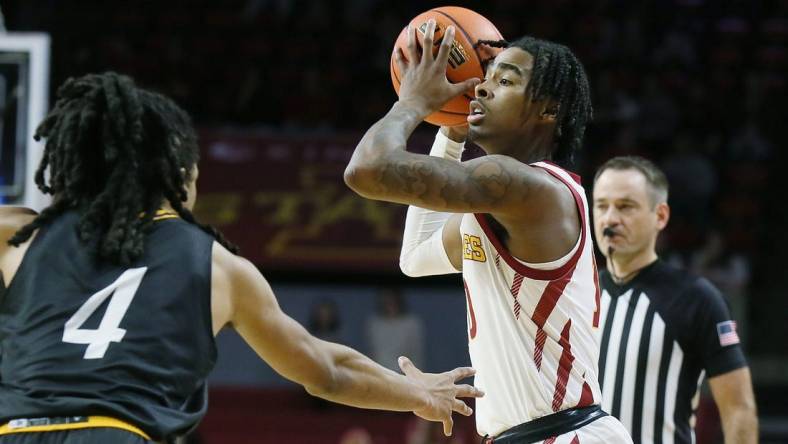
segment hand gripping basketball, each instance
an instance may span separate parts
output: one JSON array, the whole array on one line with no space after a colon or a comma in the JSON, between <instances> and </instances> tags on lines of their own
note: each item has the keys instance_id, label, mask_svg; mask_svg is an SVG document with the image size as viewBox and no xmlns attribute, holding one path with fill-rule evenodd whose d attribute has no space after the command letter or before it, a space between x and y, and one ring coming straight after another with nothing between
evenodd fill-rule
<instances>
[{"instance_id":1,"label":"hand gripping basketball","mask_svg":"<svg viewBox=\"0 0 788 444\"><path fill-rule=\"evenodd\" d=\"M426 33L427 22L431 19L436 22L432 41L434 45L429 49L436 55L448 26L454 26L453 42L449 51L446 76L451 84L475 77L483 78L485 67L502 49L479 42L494 42L503 41L503 37L492 22L473 10L456 6L442 6L420 13L409 21L410 27L405 26L396 38L390 60L390 74L394 90L399 94L403 74L395 60L400 50L408 61L415 62L421 58L421 51L426 47L421 40ZM439 126L466 126L470 102L475 96L473 90L468 90L463 94L456 96L445 103L442 107L425 118L426 122ZM417 59L408 59L408 38L414 36L419 54Z\"/></svg>"},{"instance_id":2,"label":"hand gripping basketball","mask_svg":"<svg viewBox=\"0 0 788 444\"><path fill-rule=\"evenodd\" d=\"M437 55L433 55L433 51L422 51L420 56L416 41L415 31L409 24L406 54L399 48L395 53L395 61L402 76L401 86L399 91L400 103L416 110L425 117L441 108L444 104L453 98L473 88L481 81L477 78L471 78L455 84L450 83L446 76L446 71L450 49L454 39L455 30L453 26L448 27L441 42ZM431 19L427 22L422 47L427 48L433 47L434 35L436 22Z\"/></svg>"}]
</instances>

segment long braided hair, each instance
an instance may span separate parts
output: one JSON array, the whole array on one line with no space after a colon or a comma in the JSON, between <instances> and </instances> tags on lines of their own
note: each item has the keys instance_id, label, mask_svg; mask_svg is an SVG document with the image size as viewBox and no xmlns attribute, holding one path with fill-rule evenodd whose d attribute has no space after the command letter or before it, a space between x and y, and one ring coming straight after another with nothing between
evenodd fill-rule
<instances>
[{"instance_id":1,"label":"long braided hair","mask_svg":"<svg viewBox=\"0 0 788 444\"><path fill-rule=\"evenodd\" d=\"M186 112L165 96L136 87L131 78L111 72L68 79L58 90L56 104L37 129L34 136L36 140L46 139L43 157L35 175L35 182L41 191L54 196L52 204L46 208L29 224L20 229L7 243L17 246L27 241L34 232L68 210L76 209L81 217L77 227L79 239L94 248L98 258L115 264L128 265L143 254L145 233L153 226L155 213L166 199L182 219L200 227L231 251L237 252L237 248L231 244L214 228L198 223L191 212L183 206L192 170L200 158L196 133ZM45 173L49 169L48 182Z\"/></svg>"},{"instance_id":2,"label":"long braided hair","mask_svg":"<svg viewBox=\"0 0 788 444\"><path fill-rule=\"evenodd\" d=\"M554 101L558 106L556 120L555 137L556 147L553 153L553 158L560 163L571 164L576 151L581 147L587 123L592 119L593 111L590 95L589 83L583 66L569 48L560 44L527 36L512 42L487 40L479 40L474 46L485 45L498 48L518 47L532 55L534 61L532 75L527 88L531 102L547 100Z\"/></svg>"}]
</instances>

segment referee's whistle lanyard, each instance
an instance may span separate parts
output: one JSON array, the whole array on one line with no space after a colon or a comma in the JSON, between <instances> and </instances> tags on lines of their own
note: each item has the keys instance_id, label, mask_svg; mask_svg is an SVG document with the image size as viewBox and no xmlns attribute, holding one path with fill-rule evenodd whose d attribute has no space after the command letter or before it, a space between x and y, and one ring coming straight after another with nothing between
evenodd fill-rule
<instances>
[{"instance_id":1,"label":"referee's whistle lanyard","mask_svg":"<svg viewBox=\"0 0 788 444\"><path fill-rule=\"evenodd\" d=\"M656 261L652 261L638 268L623 276L619 277L615 269L615 263L613 257L615 250L612 246L608 246L608 255L610 266L610 275L613 281L618 285L622 285L627 283L633 279L637 274L645 268L653 264ZM609 228L605 228L603 236L609 236L608 232Z\"/></svg>"}]
</instances>

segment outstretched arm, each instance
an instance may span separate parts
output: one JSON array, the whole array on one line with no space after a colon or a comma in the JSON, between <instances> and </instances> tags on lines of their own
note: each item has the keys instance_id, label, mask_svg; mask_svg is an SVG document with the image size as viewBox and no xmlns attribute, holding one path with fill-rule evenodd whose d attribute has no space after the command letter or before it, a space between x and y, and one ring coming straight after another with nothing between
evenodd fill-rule
<instances>
[{"instance_id":1,"label":"outstretched arm","mask_svg":"<svg viewBox=\"0 0 788 444\"><path fill-rule=\"evenodd\" d=\"M311 335L298 323L281 311L269 284L251 263L230 253L218 244L214 244L213 262L212 303L216 314L217 301L229 294L229 303L224 304L224 313L217 316L229 321L259 356L281 375L304 386L309 393L336 402L364 408L398 411L412 411L425 419L443 422L446 433L450 435L452 424L452 410L468 416L473 411L457 397L477 397L482 395L475 387L455 383L475 373L469 368L460 368L441 374L424 374L405 358L399 360L405 376L382 367L357 351L345 346L320 340Z\"/></svg>"}]
</instances>

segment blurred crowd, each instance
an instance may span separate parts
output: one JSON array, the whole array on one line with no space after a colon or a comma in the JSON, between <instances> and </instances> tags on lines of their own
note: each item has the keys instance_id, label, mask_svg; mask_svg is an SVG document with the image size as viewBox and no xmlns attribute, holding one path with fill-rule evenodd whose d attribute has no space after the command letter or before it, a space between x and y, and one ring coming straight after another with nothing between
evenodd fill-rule
<instances>
[{"instance_id":1,"label":"blurred crowd","mask_svg":"<svg viewBox=\"0 0 788 444\"><path fill-rule=\"evenodd\" d=\"M788 65L788 1L687 0L632 2L626 0L590 1L552 0L548 1L490 0L455 3L485 14L510 40L526 33L570 45L587 68L593 89L595 117L576 167L589 179L595 167L612 155L641 154L658 162L670 177L673 217L661 247L665 256L708 276L729 295L738 318L746 318L745 306L759 319L778 321L788 304L780 295L788 280L781 271L786 242L780 187L786 138L782 129ZM389 79L389 58L395 37L413 15L444 2L361 0L254 0L134 2L28 0L6 2L3 6L8 30L46 30L52 34L52 85L59 84L68 76L109 68L133 75L141 84L166 92L191 112L200 126L241 126L298 132L358 131L367 127L386 111L395 97ZM748 341L755 353L762 342L755 336Z\"/></svg>"}]
</instances>

